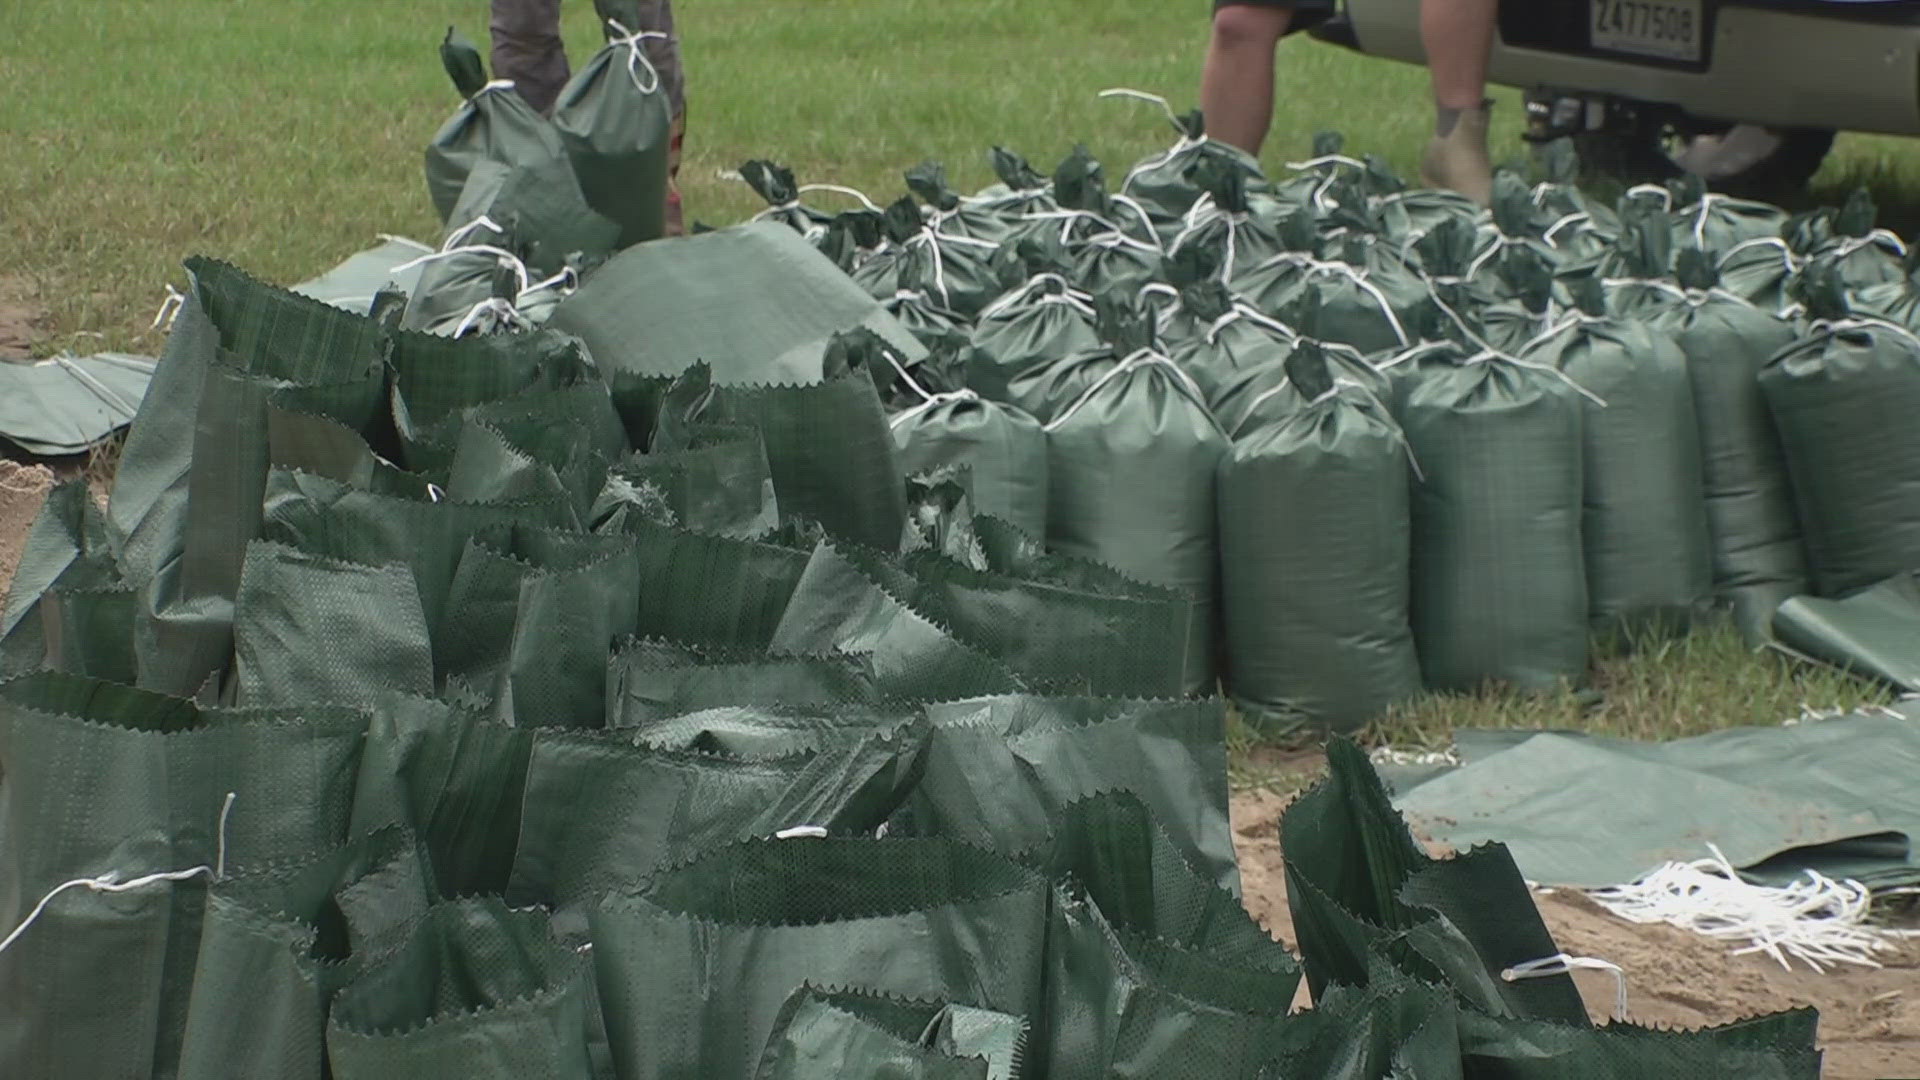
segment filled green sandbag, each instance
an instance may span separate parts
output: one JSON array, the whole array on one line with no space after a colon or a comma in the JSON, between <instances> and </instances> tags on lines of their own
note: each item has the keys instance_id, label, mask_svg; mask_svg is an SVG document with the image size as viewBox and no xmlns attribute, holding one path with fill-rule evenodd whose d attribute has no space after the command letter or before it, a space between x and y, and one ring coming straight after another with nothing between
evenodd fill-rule
<instances>
[{"instance_id":1,"label":"filled green sandbag","mask_svg":"<svg viewBox=\"0 0 1920 1080\"><path fill-rule=\"evenodd\" d=\"M1400 262L1389 262L1371 266L1339 261L1339 251L1327 262L1308 253L1289 251L1277 255L1243 273L1234 285L1259 311L1287 310L1306 289L1319 288L1318 319L1313 335L1323 340L1348 344L1368 354L1404 349L1415 343L1406 328L1410 316L1431 295L1426 285Z\"/></svg>"},{"instance_id":2,"label":"filled green sandbag","mask_svg":"<svg viewBox=\"0 0 1920 1080\"><path fill-rule=\"evenodd\" d=\"M792 170L775 162L763 159L749 159L738 168L741 180L769 204L755 215L752 220L770 219L786 224L810 241L816 241L823 234L832 214L803 205L801 189Z\"/></svg>"},{"instance_id":3,"label":"filled green sandbag","mask_svg":"<svg viewBox=\"0 0 1920 1080\"><path fill-rule=\"evenodd\" d=\"M347 816L366 717L349 710L310 706L293 713L199 710L186 700L61 673L44 672L0 683L0 921L13 940L0 955L0 1072L8 1076L171 1076L179 1055L195 967L194 947L209 881L337 845L346 839Z\"/></svg>"},{"instance_id":4,"label":"filled green sandbag","mask_svg":"<svg viewBox=\"0 0 1920 1080\"><path fill-rule=\"evenodd\" d=\"M806 985L857 986L894 996L961 1002L1015 1016L1034 1014L1040 1002L1048 887L1041 876L1004 857L941 839L799 838L750 841L716 849L657 875L639 892L611 894L589 911L592 950L616 1068L621 1076L750 1076L789 996ZM690 984L704 987L698 996L680 992Z\"/></svg>"},{"instance_id":5,"label":"filled green sandbag","mask_svg":"<svg viewBox=\"0 0 1920 1080\"><path fill-rule=\"evenodd\" d=\"M1702 454L1706 508L1713 548L1714 590L1731 604L1735 621L1750 641L1765 638L1773 611L1785 598L1805 591L1806 566L1790 485L1776 430L1756 376L1769 359L1796 339L1791 325L1718 287L1718 276L1700 255L1682 252L1676 261L1681 283L1687 287L1686 302L1664 307L1650 325L1671 335L1686 357Z\"/></svg>"},{"instance_id":6,"label":"filled green sandbag","mask_svg":"<svg viewBox=\"0 0 1920 1080\"><path fill-rule=\"evenodd\" d=\"M553 124L588 205L619 225L618 247L628 247L663 235L673 110L665 83L647 55L644 40L657 34L632 32L609 22L609 41L564 86L554 104Z\"/></svg>"},{"instance_id":7,"label":"filled green sandbag","mask_svg":"<svg viewBox=\"0 0 1920 1080\"><path fill-rule=\"evenodd\" d=\"M411 924L425 915L432 898L431 884L409 833L386 827L321 853L220 881L210 888L200 936L177 1076L181 1080L215 1080L236 1075L274 1076L294 1080L320 1080L327 1075L324 1050L328 1007L335 994L382 953L400 944Z\"/></svg>"},{"instance_id":8,"label":"filled green sandbag","mask_svg":"<svg viewBox=\"0 0 1920 1080\"><path fill-rule=\"evenodd\" d=\"M1203 116L1197 109L1177 116L1165 99L1132 90L1104 91L1102 96L1131 97L1157 104L1170 121L1178 137L1173 146L1136 164L1123 180L1120 193L1146 207L1163 242L1170 240L1180 229L1188 212L1206 191L1193 178L1195 171L1206 171L1210 162L1222 165L1241 175L1251 187L1267 187L1267 181L1257 161L1243 150L1207 135Z\"/></svg>"},{"instance_id":9,"label":"filled green sandbag","mask_svg":"<svg viewBox=\"0 0 1920 1080\"><path fill-rule=\"evenodd\" d=\"M1598 281L1584 290L1582 311L1568 317L1554 332L1534 342L1519 358L1557 368L1583 390L1583 524L1589 608L1595 628L1604 632L1684 631L1701 611L1712 591L1711 539L1705 504L1702 457L1691 378L1686 357L1670 335L1631 318L1609 318Z\"/></svg>"},{"instance_id":10,"label":"filled green sandbag","mask_svg":"<svg viewBox=\"0 0 1920 1080\"><path fill-rule=\"evenodd\" d=\"M1000 246L1029 225L1013 207L1018 203L1024 210L1045 207L1044 193L1039 200L1017 197L998 202L963 196L950 187L943 164L930 160L905 171L907 188L925 204L925 216L928 227L937 234L977 241L984 245ZM996 169L1010 169L1025 176L1016 176L1015 182L1024 185L1040 180L1025 162L996 149L994 161Z\"/></svg>"},{"instance_id":11,"label":"filled green sandbag","mask_svg":"<svg viewBox=\"0 0 1920 1080\"><path fill-rule=\"evenodd\" d=\"M1356 383L1385 401L1391 397L1391 378L1351 345L1327 341L1318 337L1319 290L1310 287L1296 298L1296 304L1281 315L1298 333L1281 347L1255 345L1251 365L1235 371L1209 392L1208 404L1225 432L1236 438L1296 411L1309 400L1290 380L1285 362L1296 348L1309 347L1326 363L1338 378ZM1235 320L1223 334L1223 340L1241 320Z\"/></svg>"},{"instance_id":12,"label":"filled green sandbag","mask_svg":"<svg viewBox=\"0 0 1920 1080\"><path fill-rule=\"evenodd\" d=\"M892 1080L1020 1080L1026 1048L1026 1019L992 1011L855 990L825 990L803 985L784 1004L760 1058L753 1080L842 1080L849 1077L883 1077Z\"/></svg>"},{"instance_id":13,"label":"filled green sandbag","mask_svg":"<svg viewBox=\"0 0 1920 1080\"><path fill-rule=\"evenodd\" d=\"M1181 228L1166 245L1168 258L1178 258L1185 252L1196 249L1209 251L1216 260L1218 280L1230 284L1243 272L1293 248L1272 215L1256 213L1250 197L1247 174L1234 162L1218 156L1200 160L1185 175L1203 191L1186 213Z\"/></svg>"},{"instance_id":14,"label":"filled green sandbag","mask_svg":"<svg viewBox=\"0 0 1920 1080\"><path fill-rule=\"evenodd\" d=\"M895 265L896 291L920 291L946 309L970 319L977 315L1003 293L1007 284L1002 275L1019 270L1002 256L999 241L941 231L934 221L919 221L915 210L917 229L897 241L900 250Z\"/></svg>"},{"instance_id":15,"label":"filled green sandbag","mask_svg":"<svg viewBox=\"0 0 1920 1080\"><path fill-rule=\"evenodd\" d=\"M1920 577L1905 572L1839 600L1797 595L1781 604L1774 614L1771 628L1781 644L1795 651L1884 681L1905 693L1920 693Z\"/></svg>"},{"instance_id":16,"label":"filled green sandbag","mask_svg":"<svg viewBox=\"0 0 1920 1080\"><path fill-rule=\"evenodd\" d=\"M1678 205L1669 212L1677 246L1698 248L1710 256L1716 256L1750 240L1779 236L1787 218L1786 212L1768 203L1738 198L1707 190L1704 180L1694 176L1686 176L1669 184Z\"/></svg>"},{"instance_id":17,"label":"filled green sandbag","mask_svg":"<svg viewBox=\"0 0 1920 1080\"><path fill-rule=\"evenodd\" d=\"M934 394L889 419L900 467L908 476L951 466L965 466L972 474L971 491L976 512L997 516L1032 535L1044 535L1048 501L1047 435L1039 422L1018 407L987 400L965 388L950 393Z\"/></svg>"},{"instance_id":18,"label":"filled green sandbag","mask_svg":"<svg viewBox=\"0 0 1920 1080\"><path fill-rule=\"evenodd\" d=\"M1421 689L1420 669L1409 624L1410 471L1406 438L1374 392L1344 378L1313 347L1302 344L1285 363L1304 402L1297 410L1242 435L1219 465L1219 517L1227 689L1246 719L1266 734L1288 738L1313 731L1351 731Z\"/></svg>"},{"instance_id":19,"label":"filled green sandbag","mask_svg":"<svg viewBox=\"0 0 1920 1080\"><path fill-rule=\"evenodd\" d=\"M1920 429L1909 420L1920 407L1920 341L1902 327L1864 319L1818 324L1808 336L1772 357L1758 377L1778 430L1788 466L1814 584L1819 595L1837 598L1920 566Z\"/></svg>"},{"instance_id":20,"label":"filled green sandbag","mask_svg":"<svg viewBox=\"0 0 1920 1080\"><path fill-rule=\"evenodd\" d=\"M1050 505L1047 532L1048 546L1063 553L1107 565L1135 579L1182 590L1210 609L1217 595L1216 470L1229 445L1190 377L1155 348L1149 328L1133 313L1116 311L1109 332L1112 355L1119 359L1048 421Z\"/></svg>"},{"instance_id":21,"label":"filled green sandbag","mask_svg":"<svg viewBox=\"0 0 1920 1080\"><path fill-rule=\"evenodd\" d=\"M805 382L820 379L820 346L836 332L864 325L882 336L907 361L918 361L926 352L911 333L811 245L784 225L767 221L631 248L610 259L554 310L546 325L579 336L610 380L618 372L675 375L697 360L711 364L718 384Z\"/></svg>"},{"instance_id":22,"label":"filled green sandbag","mask_svg":"<svg viewBox=\"0 0 1920 1080\"><path fill-rule=\"evenodd\" d=\"M472 170L479 161L493 161L508 165L538 162L563 156L561 139L553 124L532 109L508 80L488 81L480 52L474 44L450 28L439 49L443 64L465 102L435 135L426 150L426 175L430 196L443 223L447 221Z\"/></svg>"},{"instance_id":23,"label":"filled green sandbag","mask_svg":"<svg viewBox=\"0 0 1920 1080\"><path fill-rule=\"evenodd\" d=\"M1007 400L1006 385L1027 369L1100 349L1102 342L1094 329L1091 297L1070 285L1067 279L1056 273L1042 272L1010 291L983 312L972 331L972 343L983 355L984 371L969 380L971 387L995 400Z\"/></svg>"},{"instance_id":24,"label":"filled green sandbag","mask_svg":"<svg viewBox=\"0 0 1920 1080\"><path fill-rule=\"evenodd\" d=\"M1442 342L1396 365L1397 415L1423 477L1412 490L1413 549L1411 619L1424 680L1429 688L1467 690L1495 681L1540 691L1583 679L1588 662L1588 607L1582 531L1583 475L1581 398L1560 375Z\"/></svg>"},{"instance_id":25,"label":"filled green sandbag","mask_svg":"<svg viewBox=\"0 0 1920 1080\"><path fill-rule=\"evenodd\" d=\"M1167 356L1194 378L1210 405L1218 401L1238 378L1252 369L1284 359L1297 337L1295 329L1253 310L1217 281L1203 280L1180 287L1175 305L1162 316L1159 327Z\"/></svg>"},{"instance_id":26,"label":"filled green sandbag","mask_svg":"<svg viewBox=\"0 0 1920 1080\"><path fill-rule=\"evenodd\" d=\"M1178 850L1146 806L1132 796L1101 793L1060 809L1052 842L1035 860L1056 883L1047 948L1047 1002L1038 1067L1057 1080L1119 1076L1253 1076L1272 1051L1271 1040L1288 1015L1301 972L1290 953L1245 912L1238 897L1222 888Z\"/></svg>"},{"instance_id":27,"label":"filled green sandbag","mask_svg":"<svg viewBox=\"0 0 1920 1080\"><path fill-rule=\"evenodd\" d=\"M488 1076L548 1077L557 1080L598 1080L590 1046L601 1037L589 960L576 949L553 938L546 912L510 910L495 897L449 901L429 909L399 944L373 962L341 990L333 1004L326 1034L327 1063L335 1080L366 1080L402 1076L434 1080Z\"/></svg>"}]
</instances>

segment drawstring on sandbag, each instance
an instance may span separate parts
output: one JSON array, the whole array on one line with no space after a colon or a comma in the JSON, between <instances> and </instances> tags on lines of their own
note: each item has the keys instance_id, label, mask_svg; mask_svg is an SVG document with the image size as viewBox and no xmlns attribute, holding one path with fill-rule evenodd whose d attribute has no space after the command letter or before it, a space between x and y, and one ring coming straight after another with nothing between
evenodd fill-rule
<instances>
[{"instance_id":1,"label":"drawstring on sandbag","mask_svg":"<svg viewBox=\"0 0 1920 1080\"><path fill-rule=\"evenodd\" d=\"M1402 324L1384 293L1367 279L1365 271L1340 262L1324 262L1300 252L1282 252L1270 258L1254 269L1255 273L1280 264L1289 264L1302 267L1313 273L1331 273L1344 277L1375 300L1402 348L1411 344Z\"/></svg>"},{"instance_id":2,"label":"drawstring on sandbag","mask_svg":"<svg viewBox=\"0 0 1920 1080\"><path fill-rule=\"evenodd\" d=\"M1671 192L1663 186L1655 184L1640 184L1627 189L1624 197L1635 198L1645 195L1657 195L1662 201L1662 209L1670 214L1673 210L1673 197Z\"/></svg>"},{"instance_id":3,"label":"drawstring on sandbag","mask_svg":"<svg viewBox=\"0 0 1920 1080\"><path fill-rule=\"evenodd\" d=\"M1215 344L1221 332L1228 326L1236 322L1248 321L1277 333L1290 342L1299 340L1300 336L1297 331L1237 300L1229 310L1209 325L1204 334L1204 340L1210 345Z\"/></svg>"},{"instance_id":4,"label":"drawstring on sandbag","mask_svg":"<svg viewBox=\"0 0 1920 1080\"><path fill-rule=\"evenodd\" d=\"M1181 136L1174 146L1158 157L1142 162L1129 171L1122 184L1123 189L1132 184L1137 176L1150 170L1164 166L1181 154L1203 145L1211 140L1205 134L1195 137L1187 133L1179 116L1174 111L1166 98L1143 91L1127 88L1109 88L1099 92L1097 96L1102 99L1121 97L1129 98L1158 105L1173 125L1181 132Z\"/></svg>"},{"instance_id":5,"label":"drawstring on sandbag","mask_svg":"<svg viewBox=\"0 0 1920 1080\"><path fill-rule=\"evenodd\" d=\"M1615 983L1614 1020L1626 1019L1628 1004L1627 983L1624 970L1619 966L1603 959L1573 956L1565 953L1557 953L1551 956L1521 963L1503 969L1500 973L1501 980L1512 983L1522 980L1568 974L1577 969L1605 971L1611 974Z\"/></svg>"},{"instance_id":6,"label":"drawstring on sandbag","mask_svg":"<svg viewBox=\"0 0 1920 1080\"><path fill-rule=\"evenodd\" d=\"M1168 253L1174 253L1203 227L1216 220L1224 222L1226 231L1224 258L1218 271L1219 279L1224 282L1232 278L1236 257L1238 228L1250 219L1249 211L1228 211L1218 205L1211 192L1205 192L1197 199L1185 216L1185 225L1168 246Z\"/></svg>"},{"instance_id":7,"label":"drawstring on sandbag","mask_svg":"<svg viewBox=\"0 0 1920 1080\"><path fill-rule=\"evenodd\" d=\"M963 388L954 391L930 394L915 385L915 390L925 395L924 400L890 418L888 427L896 428L934 408L951 403L974 402L981 400L978 394L970 388Z\"/></svg>"},{"instance_id":8,"label":"drawstring on sandbag","mask_svg":"<svg viewBox=\"0 0 1920 1080\"><path fill-rule=\"evenodd\" d=\"M651 39L667 40L671 35L657 31L630 32L616 20L608 19L606 24L615 32L607 43L609 47L624 47L628 48L627 69L634 86L640 93L649 95L658 91L660 87L660 74L640 47L641 42ZM644 65L649 79L644 84L640 77L638 67Z\"/></svg>"},{"instance_id":9,"label":"drawstring on sandbag","mask_svg":"<svg viewBox=\"0 0 1920 1080\"><path fill-rule=\"evenodd\" d=\"M124 881L119 880L117 872L111 870L96 877L70 880L55 887L42 897L21 923L0 942L0 954L4 952L16 942L59 894L75 887L102 893L124 893L163 882L183 882L203 875L216 882L225 878L228 818L236 797L236 792L227 792L219 815L216 836L216 858L212 865L201 864L184 870L152 873Z\"/></svg>"},{"instance_id":10,"label":"drawstring on sandbag","mask_svg":"<svg viewBox=\"0 0 1920 1080\"><path fill-rule=\"evenodd\" d=\"M992 249L996 249L1000 246L995 242L966 237L942 235L930 227L925 227L901 243L902 250L916 244L927 244L932 262L934 288L940 293L944 305L950 308L952 303L950 292L947 286L944 269L944 257L940 248L942 242Z\"/></svg>"},{"instance_id":11,"label":"drawstring on sandbag","mask_svg":"<svg viewBox=\"0 0 1920 1080\"><path fill-rule=\"evenodd\" d=\"M1051 272L1042 272L1033 275L1023 284L986 307L978 316L981 322L994 318L1016 306L1036 306L1044 304L1063 304L1090 319L1094 314L1091 295L1077 289L1062 275ZM1037 297L1029 295L1036 289L1048 284L1059 285L1059 292L1047 292Z\"/></svg>"},{"instance_id":12,"label":"drawstring on sandbag","mask_svg":"<svg viewBox=\"0 0 1920 1080\"><path fill-rule=\"evenodd\" d=\"M1165 355L1150 347L1137 350L1101 376L1063 411L1044 426L1043 430L1050 434L1068 421L1100 390L1119 377L1145 366L1160 366L1173 374L1176 383L1195 405L1206 411L1205 394L1187 372Z\"/></svg>"}]
</instances>

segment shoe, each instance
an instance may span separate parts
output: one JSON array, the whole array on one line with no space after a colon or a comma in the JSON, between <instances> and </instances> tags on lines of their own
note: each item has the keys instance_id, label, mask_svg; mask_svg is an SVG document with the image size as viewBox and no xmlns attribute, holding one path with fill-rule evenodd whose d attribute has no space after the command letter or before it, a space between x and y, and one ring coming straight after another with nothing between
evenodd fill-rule
<instances>
[{"instance_id":1,"label":"shoe","mask_svg":"<svg viewBox=\"0 0 1920 1080\"><path fill-rule=\"evenodd\" d=\"M1484 207L1489 204L1493 185L1492 167L1488 147L1488 132L1491 101L1476 109L1462 111L1451 131L1430 141L1423 157L1421 171L1423 182L1431 187L1451 190L1463 195Z\"/></svg>"}]
</instances>

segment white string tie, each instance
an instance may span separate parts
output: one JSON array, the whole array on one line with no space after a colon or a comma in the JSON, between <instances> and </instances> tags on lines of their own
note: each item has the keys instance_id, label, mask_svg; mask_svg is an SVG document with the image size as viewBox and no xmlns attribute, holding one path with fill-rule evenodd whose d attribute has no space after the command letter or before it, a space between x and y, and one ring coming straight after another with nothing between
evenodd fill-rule
<instances>
[{"instance_id":1,"label":"white string tie","mask_svg":"<svg viewBox=\"0 0 1920 1080\"><path fill-rule=\"evenodd\" d=\"M654 94L660 88L660 75L640 46L646 40L666 40L670 36L664 32L652 31L630 32L616 20L608 19L606 24L614 31L614 35L608 43L608 47L624 47L628 50L627 69L634 86L641 94ZM645 68L647 79L643 82L639 72L641 67Z\"/></svg>"},{"instance_id":2,"label":"white string tie","mask_svg":"<svg viewBox=\"0 0 1920 1080\"><path fill-rule=\"evenodd\" d=\"M1172 373L1176 384L1192 402L1204 410L1206 406L1204 393L1187 372L1166 356L1150 346L1131 353L1094 382L1060 414L1045 425L1043 430L1051 434L1069 420L1099 391L1115 380L1143 366L1159 366Z\"/></svg>"},{"instance_id":3,"label":"white string tie","mask_svg":"<svg viewBox=\"0 0 1920 1080\"><path fill-rule=\"evenodd\" d=\"M1411 343L1396 313L1382 291L1367 279L1366 271L1340 262L1323 262L1300 252L1282 252L1255 268L1254 273L1285 262L1299 265L1316 274L1334 274L1345 277L1358 288L1365 292L1376 302L1402 348Z\"/></svg>"},{"instance_id":4,"label":"white string tie","mask_svg":"<svg viewBox=\"0 0 1920 1080\"><path fill-rule=\"evenodd\" d=\"M1683 299L1688 295L1685 289L1665 280L1650 278L1627 277L1602 279L1602 285L1610 289L1631 286L1643 287Z\"/></svg>"},{"instance_id":5,"label":"white string tie","mask_svg":"<svg viewBox=\"0 0 1920 1080\"><path fill-rule=\"evenodd\" d=\"M934 396L914 379L905 366L890 348L881 347L880 352L892 367L897 375L911 391L918 395L924 401Z\"/></svg>"},{"instance_id":6,"label":"white string tie","mask_svg":"<svg viewBox=\"0 0 1920 1080\"><path fill-rule=\"evenodd\" d=\"M1339 165L1363 171L1366 167L1364 162L1346 155L1329 154L1294 162L1283 162L1285 167L1296 172L1316 170L1328 165Z\"/></svg>"},{"instance_id":7,"label":"white string tie","mask_svg":"<svg viewBox=\"0 0 1920 1080\"><path fill-rule=\"evenodd\" d=\"M1543 234L1543 239L1549 243L1553 243L1555 235L1565 227L1575 224L1583 224L1591 228L1591 215L1584 212L1577 212L1563 216L1550 225Z\"/></svg>"},{"instance_id":8,"label":"white string tie","mask_svg":"<svg viewBox=\"0 0 1920 1080\"><path fill-rule=\"evenodd\" d=\"M875 203L864 193L854 188L840 185L823 183L802 184L795 190L802 195L820 191L824 191L851 196L861 203L864 208L876 212L882 212L882 208Z\"/></svg>"},{"instance_id":9,"label":"white string tie","mask_svg":"<svg viewBox=\"0 0 1920 1080\"><path fill-rule=\"evenodd\" d=\"M218 819L216 838L216 857L213 866L203 864L182 870L152 873L124 881L119 880L118 872L111 870L96 877L70 880L55 887L39 900L22 922L0 942L0 954L10 948L40 916L57 896L70 889L82 888L101 893L119 893L130 892L163 882L183 882L203 875L216 882L225 877L228 818L236 797L236 792L228 792L225 797Z\"/></svg>"},{"instance_id":10,"label":"white string tie","mask_svg":"<svg viewBox=\"0 0 1920 1080\"><path fill-rule=\"evenodd\" d=\"M1548 364L1520 359L1491 348L1466 359L1463 363L1474 364L1498 361L1552 375L1598 407L1607 407L1606 401L1574 380L1561 369Z\"/></svg>"},{"instance_id":11,"label":"white string tie","mask_svg":"<svg viewBox=\"0 0 1920 1080\"><path fill-rule=\"evenodd\" d=\"M1041 272L1032 276L1022 285L993 302L980 313L980 322L997 317L1013 307L1024 304L1036 304L1045 302L1064 303L1087 316L1092 317L1091 295L1077 289L1065 278L1054 272ZM1036 298L1031 295L1049 284L1058 286L1059 292L1050 292Z\"/></svg>"},{"instance_id":12,"label":"white string tie","mask_svg":"<svg viewBox=\"0 0 1920 1080\"><path fill-rule=\"evenodd\" d=\"M1796 258L1789 244L1783 239L1776 237L1759 237L1736 244L1723 253L1718 263L1719 268L1724 269L1735 256L1746 249L1764 246L1776 249L1781 257L1784 269L1790 273L1798 269Z\"/></svg>"},{"instance_id":13,"label":"white string tie","mask_svg":"<svg viewBox=\"0 0 1920 1080\"><path fill-rule=\"evenodd\" d=\"M980 401L980 397L976 392L968 388L963 388L956 391L928 394L922 402L899 413L890 419L889 428L896 428L939 406L954 403Z\"/></svg>"},{"instance_id":14,"label":"white string tie","mask_svg":"<svg viewBox=\"0 0 1920 1080\"><path fill-rule=\"evenodd\" d=\"M395 234L387 233L376 233L375 238L380 241L399 245L415 249L424 253L434 251L431 246L416 240Z\"/></svg>"},{"instance_id":15,"label":"white string tie","mask_svg":"<svg viewBox=\"0 0 1920 1080\"><path fill-rule=\"evenodd\" d=\"M1567 974L1580 969L1605 971L1612 975L1615 985L1615 998L1612 1016L1616 1020L1625 1020L1628 1009L1628 996L1626 975L1621 967L1604 959L1572 956L1562 952L1550 956L1510 966L1499 972L1503 981L1510 982Z\"/></svg>"},{"instance_id":16,"label":"white string tie","mask_svg":"<svg viewBox=\"0 0 1920 1080\"><path fill-rule=\"evenodd\" d=\"M499 265L507 267L514 271L517 281L516 295L526 292L530 284L528 271L524 263L511 252L493 245L473 244L451 248L421 256L393 268L392 272L398 272L450 257L469 254L487 254L495 257Z\"/></svg>"},{"instance_id":17,"label":"white string tie","mask_svg":"<svg viewBox=\"0 0 1920 1080\"><path fill-rule=\"evenodd\" d=\"M799 838L810 839L821 839L829 837L828 831L825 827L814 825L799 825L782 829L774 834L774 839L786 840Z\"/></svg>"},{"instance_id":18,"label":"white string tie","mask_svg":"<svg viewBox=\"0 0 1920 1080\"><path fill-rule=\"evenodd\" d=\"M1640 184L1626 190L1625 194L1630 197L1637 197L1645 195L1657 195L1662 201L1663 210L1670 213L1673 209L1672 202L1672 193L1663 186L1654 184Z\"/></svg>"},{"instance_id":19,"label":"white string tie","mask_svg":"<svg viewBox=\"0 0 1920 1080\"><path fill-rule=\"evenodd\" d=\"M1103 98L1125 97L1158 105L1168 118L1181 132L1181 137L1172 147L1157 157L1141 162L1129 171L1122 184L1123 190L1132 185L1140 174L1164 166L1180 155L1207 143L1210 139L1204 135L1197 138L1186 133L1180 118L1174 111L1165 97L1129 88L1110 88L1099 92L1097 96Z\"/></svg>"},{"instance_id":20,"label":"white string tie","mask_svg":"<svg viewBox=\"0 0 1920 1080\"><path fill-rule=\"evenodd\" d=\"M164 329L170 331L176 318L186 302L186 294L174 288L171 284L167 284L165 297L151 324L149 329Z\"/></svg>"}]
</instances>

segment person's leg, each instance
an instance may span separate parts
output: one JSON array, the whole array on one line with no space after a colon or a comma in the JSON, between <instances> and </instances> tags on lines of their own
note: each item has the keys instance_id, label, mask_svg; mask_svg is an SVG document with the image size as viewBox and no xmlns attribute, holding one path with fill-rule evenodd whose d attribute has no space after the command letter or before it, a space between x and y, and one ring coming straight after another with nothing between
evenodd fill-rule
<instances>
[{"instance_id":1,"label":"person's leg","mask_svg":"<svg viewBox=\"0 0 1920 1080\"><path fill-rule=\"evenodd\" d=\"M492 78L512 80L520 94L535 110L543 114L549 113L570 75L560 28L560 0L491 0Z\"/></svg>"},{"instance_id":2,"label":"person's leg","mask_svg":"<svg viewBox=\"0 0 1920 1080\"><path fill-rule=\"evenodd\" d=\"M1222 1L1215 6L1209 47L1203 69L1200 101L1208 135L1257 156L1272 121L1276 46L1288 28L1292 13L1289 7L1272 3Z\"/></svg>"},{"instance_id":3,"label":"person's leg","mask_svg":"<svg viewBox=\"0 0 1920 1080\"><path fill-rule=\"evenodd\" d=\"M667 39L650 43L649 55L668 90L674 118L669 157L669 172L665 218L665 235L675 236L684 234L683 210L677 180L680 166L686 119L685 80L679 40L675 26L671 0L643 0L645 29L667 33Z\"/></svg>"},{"instance_id":4,"label":"person's leg","mask_svg":"<svg viewBox=\"0 0 1920 1080\"><path fill-rule=\"evenodd\" d=\"M1435 134L1423 156L1422 177L1429 185L1453 189L1484 205L1491 199L1492 174L1487 135L1490 102L1485 97L1489 57L1495 33L1498 0L1421 0L1421 30L1432 82L1436 114Z\"/></svg>"}]
</instances>

